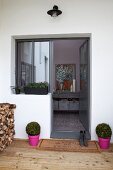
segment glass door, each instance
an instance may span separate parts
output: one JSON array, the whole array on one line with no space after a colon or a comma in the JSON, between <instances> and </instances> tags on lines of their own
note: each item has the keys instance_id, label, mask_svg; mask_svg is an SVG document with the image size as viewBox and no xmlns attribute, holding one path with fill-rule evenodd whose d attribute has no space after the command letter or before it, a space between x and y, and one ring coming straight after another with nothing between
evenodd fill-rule
<instances>
[{"instance_id":1,"label":"glass door","mask_svg":"<svg viewBox=\"0 0 113 170\"><path fill-rule=\"evenodd\" d=\"M80 121L81 121L83 125L87 132L88 130L89 132L89 94L90 90L89 83L89 76L90 72L89 67L89 40L86 40L82 45L80 48L80 108L79 115Z\"/></svg>"}]
</instances>

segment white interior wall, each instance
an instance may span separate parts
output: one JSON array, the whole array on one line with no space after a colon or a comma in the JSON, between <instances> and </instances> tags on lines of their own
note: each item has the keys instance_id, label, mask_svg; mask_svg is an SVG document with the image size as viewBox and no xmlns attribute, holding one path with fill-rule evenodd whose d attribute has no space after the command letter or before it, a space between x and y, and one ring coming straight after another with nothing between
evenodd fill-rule
<instances>
[{"instance_id":1,"label":"white interior wall","mask_svg":"<svg viewBox=\"0 0 113 170\"><path fill-rule=\"evenodd\" d=\"M54 85L53 86L55 90L55 65L58 64L75 64L76 78L76 91L80 91L80 62L79 49L81 45L82 45L85 40L81 39L76 39L78 40L57 40L53 41L53 47L54 53L53 51L54 55L53 53L54 59L54 63L53 63L54 65L53 70L54 74L53 78L54 82Z\"/></svg>"},{"instance_id":2,"label":"white interior wall","mask_svg":"<svg viewBox=\"0 0 113 170\"><path fill-rule=\"evenodd\" d=\"M49 95L45 96L41 96L42 101L39 96L34 96L12 95L10 90L11 80L11 53L11 36L16 36L29 35L32 37L36 35L45 35L52 36L59 34L68 34L79 33L77 34L91 33L92 37L91 38L91 88L91 135L92 139L97 139L95 132L95 128L97 124L101 122L105 122L109 123L113 130L113 121L112 117L113 111L113 69L112 65L113 61L113 52L112 48L113 42L113 1L111 0L104 1L102 0L98 1L98 0L93 1L89 0L84 1L82 0L72 0L68 1L62 0L63 1L55 0L51 1L41 0L2 0L3 5L0 13L2 17L1 23L0 36L0 93L0 102L12 102L16 104L17 108L15 112L15 121L19 123L16 124L16 137L26 138L26 137L23 131L25 127L27 121L35 118L35 120L43 120L40 121L42 128L42 137L47 137L50 132L50 127L49 123L50 119L50 102L49 104L50 97ZM48 16L46 12L53 7L54 4L58 5L61 10L63 11L62 15L56 18L52 18ZM112 140L113 143L113 137Z\"/></svg>"}]
</instances>

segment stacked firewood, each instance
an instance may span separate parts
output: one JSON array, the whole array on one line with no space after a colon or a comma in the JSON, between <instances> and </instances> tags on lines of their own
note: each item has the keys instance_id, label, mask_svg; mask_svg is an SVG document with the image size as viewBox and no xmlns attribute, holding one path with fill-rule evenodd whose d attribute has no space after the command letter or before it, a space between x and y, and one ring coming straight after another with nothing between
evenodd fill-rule
<instances>
[{"instance_id":1,"label":"stacked firewood","mask_svg":"<svg viewBox=\"0 0 113 170\"><path fill-rule=\"evenodd\" d=\"M14 137L15 132L14 129L14 108L16 108L16 105L7 103L0 103L0 151L4 150L9 144L11 144L12 141Z\"/></svg>"}]
</instances>

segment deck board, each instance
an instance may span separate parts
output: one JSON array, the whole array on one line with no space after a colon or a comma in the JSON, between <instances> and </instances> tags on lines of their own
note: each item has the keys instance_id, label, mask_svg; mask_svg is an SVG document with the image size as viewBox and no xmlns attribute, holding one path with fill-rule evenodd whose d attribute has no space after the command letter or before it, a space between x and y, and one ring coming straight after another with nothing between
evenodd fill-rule
<instances>
[{"instance_id":1,"label":"deck board","mask_svg":"<svg viewBox=\"0 0 113 170\"><path fill-rule=\"evenodd\" d=\"M27 141L17 141L19 140L15 141L4 151L0 153L0 170L47 170L70 170L68 169L75 170L113 170L113 145L109 153L109 149L107 152L95 153L90 153L70 152L62 152L44 151L40 151L35 147L33 147L29 146Z\"/></svg>"}]
</instances>

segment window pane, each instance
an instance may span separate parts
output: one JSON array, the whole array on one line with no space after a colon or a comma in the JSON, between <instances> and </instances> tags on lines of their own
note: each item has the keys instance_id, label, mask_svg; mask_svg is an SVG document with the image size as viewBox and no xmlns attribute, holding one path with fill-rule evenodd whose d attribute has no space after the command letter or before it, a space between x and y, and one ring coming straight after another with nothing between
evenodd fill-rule
<instances>
[{"instance_id":1,"label":"window pane","mask_svg":"<svg viewBox=\"0 0 113 170\"><path fill-rule=\"evenodd\" d=\"M32 71L33 73L33 67L32 56L33 48L32 50L33 46L32 48L32 42L20 42L22 43L18 43L18 70L17 74L19 75L17 75L18 79L17 82L18 86L24 86L29 83L32 82L33 82Z\"/></svg>"},{"instance_id":2,"label":"window pane","mask_svg":"<svg viewBox=\"0 0 113 170\"><path fill-rule=\"evenodd\" d=\"M34 63L36 70L35 70L36 72L35 77L35 81L38 82L43 82L45 81L49 83L49 42L35 42L34 59Z\"/></svg>"},{"instance_id":3,"label":"window pane","mask_svg":"<svg viewBox=\"0 0 113 170\"><path fill-rule=\"evenodd\" d=\"M28 83L37 82L43 82L45 81L49 83L49 42L18 42L17 45L17 67L16 82L17 86L22 87L28 84Z\"/></svg>"}]
</instances>

